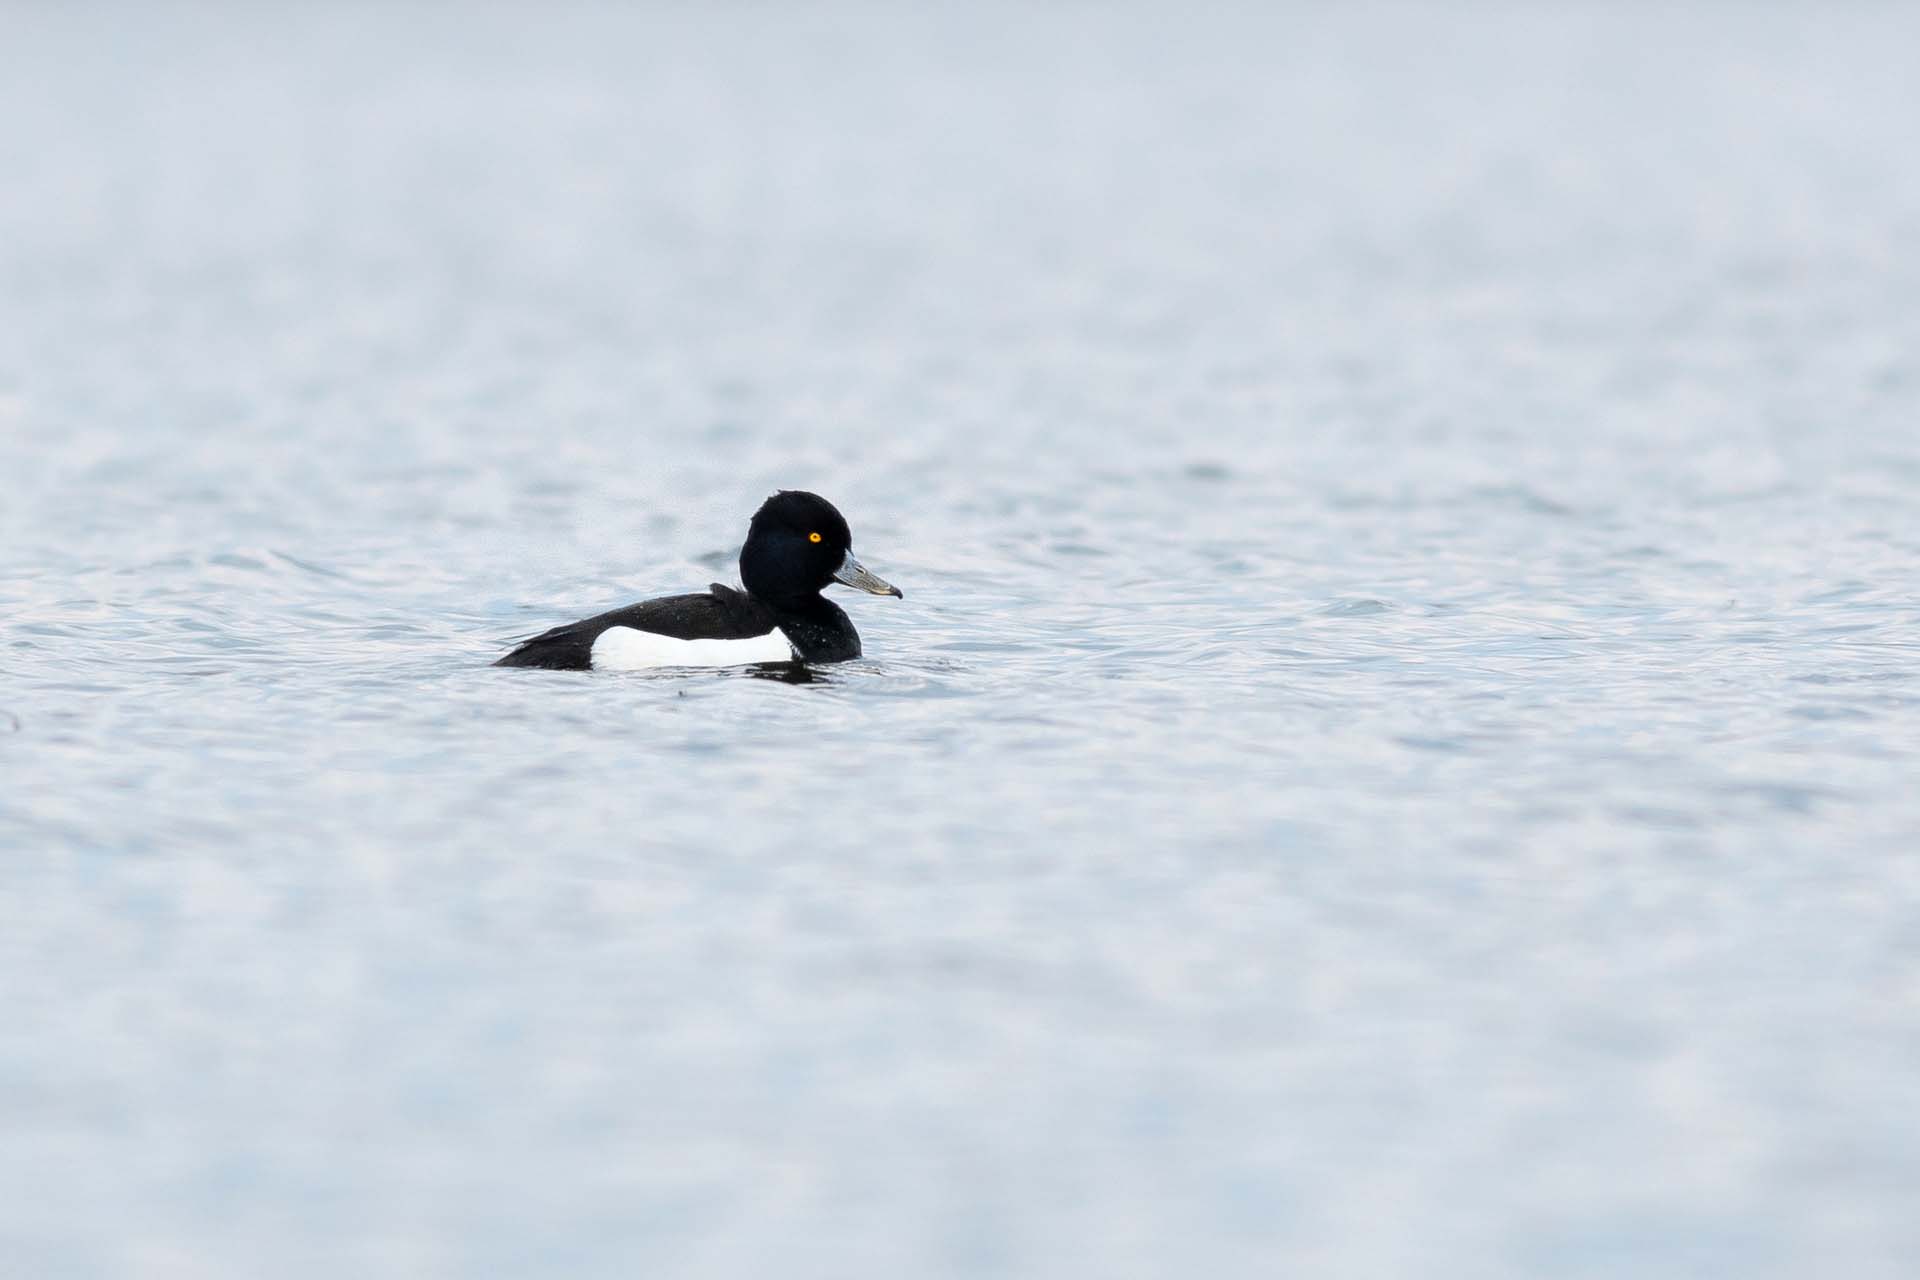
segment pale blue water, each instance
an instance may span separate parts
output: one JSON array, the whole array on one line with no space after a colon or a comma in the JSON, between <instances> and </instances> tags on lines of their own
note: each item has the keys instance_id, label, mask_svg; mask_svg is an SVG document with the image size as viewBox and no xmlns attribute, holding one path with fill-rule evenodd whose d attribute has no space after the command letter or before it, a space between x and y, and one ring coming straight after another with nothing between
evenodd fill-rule
<instances>
[{"instance_id":1,"label":"pale blue water","mask_svg":"<svg viewBox=\"0 0 1920 1280\"><path fill-rule=\"evenodd\" d=\"M11 3L0 12L0 1264L6 1276L1911 1276L1920 1264L1920 81L1912 6L1460 6L1217 10L1006 7L61 6ZM802 686L728 675L573 676L488 669L512 636L728 573L748 513L776 485L828 493L903 601L848 598L869 655Z\"/></svg>"}]
</instances>

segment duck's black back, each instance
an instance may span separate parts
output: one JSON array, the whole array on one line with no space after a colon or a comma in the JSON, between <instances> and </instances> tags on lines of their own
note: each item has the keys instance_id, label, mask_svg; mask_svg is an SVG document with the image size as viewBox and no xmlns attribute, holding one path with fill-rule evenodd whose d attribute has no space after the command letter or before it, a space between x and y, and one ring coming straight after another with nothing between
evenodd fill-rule
<instances>
[{"instance_id":1,"label":"duck's black back","mask_svg":"<svg viewBox=\"0 0 1920 1280\"><path fill-rule=\"evenodd\" d=\"M683 640L722 639L749 639L765 635L781 623L774 611L748 594L715 582L708 593L681 595L652 599L549 630L526 641L496 662L495 666L574 670L590 670L592 649L597 638L610 627L624 627Z\"/></svg>"}]
</instances>

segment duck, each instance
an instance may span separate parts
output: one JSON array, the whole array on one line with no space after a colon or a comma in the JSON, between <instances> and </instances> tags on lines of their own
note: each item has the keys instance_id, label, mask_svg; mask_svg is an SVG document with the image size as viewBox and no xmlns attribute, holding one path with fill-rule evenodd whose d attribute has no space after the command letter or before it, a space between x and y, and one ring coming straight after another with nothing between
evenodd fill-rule
<instances>
[{"instance_id":1,"label":"duck","mask_svg":"<svg viewBox=\"0 0 1920 1280\"><path fill-rule=\"evenodd\" d=\"M555 670L636 670L665 667L714 667L771 663L834 663L861 657L860 636L846 612L820 593L835 582L870 594L903 598L902 590L872 573L853 554L850 527L831 502L806 490L779 490L769 497L752 516L739 559L741 589L713 582L706 592L653 598L548 630L521 643L492 665Z\"/></svg>"}]
</instances>

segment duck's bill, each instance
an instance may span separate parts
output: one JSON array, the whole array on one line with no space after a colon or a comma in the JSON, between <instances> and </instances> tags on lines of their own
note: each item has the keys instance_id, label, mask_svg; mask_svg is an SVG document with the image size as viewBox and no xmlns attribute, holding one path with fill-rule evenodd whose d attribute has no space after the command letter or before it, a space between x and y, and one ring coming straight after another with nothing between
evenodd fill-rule
<instances>
[{"instance_id":1,"label":"duck's bill","mask_svg":"<svg viewBox=\"0 0 1920 1280\"><path fill-rule=\"evenodd\" d=\"M888 595L903 599L903 594L899 589L871 572L849 552L844 558L840 568L832 575L836 581L862 591L878 595Z\"/></svg>"}]
</instances>

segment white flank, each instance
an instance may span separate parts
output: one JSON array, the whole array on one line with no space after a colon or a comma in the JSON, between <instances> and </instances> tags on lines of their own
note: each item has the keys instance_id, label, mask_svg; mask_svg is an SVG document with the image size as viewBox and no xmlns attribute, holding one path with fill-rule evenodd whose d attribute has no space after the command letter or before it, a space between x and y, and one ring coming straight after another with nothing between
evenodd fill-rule
<instances>
[{"instance_id":1,"label":"white flank","mask_svg":"<svg viewBox=\"0 0 1920 1280\"><path fill-rule=\"evenodd\" d=\"M622 626L609 627L596 638L591 651L591 667L600 670L634 670L673 666L722 666L793 660L794 650L778 627L762 636L743 639L712 639L684 640Z\"/></svg>"}]
</instances>

